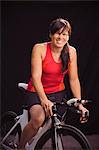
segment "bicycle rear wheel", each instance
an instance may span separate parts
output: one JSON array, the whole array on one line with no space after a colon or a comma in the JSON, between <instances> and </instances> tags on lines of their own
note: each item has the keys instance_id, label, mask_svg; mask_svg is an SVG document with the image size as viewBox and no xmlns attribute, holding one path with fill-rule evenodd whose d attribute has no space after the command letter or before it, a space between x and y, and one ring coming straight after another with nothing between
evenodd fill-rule
<instances>
[{"instance_id":1,"label":"bicycle rear wheel","mask_svg":"<svg viewBox=\"0 0 99 150\"><path fill-rule=\"evenodd\" d=\"M2 143L2 140L4 137L13 126L16 122L15 117L16 119L17 115L15 112L9 111L7 112L2 116L1 121L1 125L0 130L1 128L1 135L0 140ZM3 144L0 145L0 149L5 150L17 149L17 147L18 145L21 132L21 129L19 125L11 132L11 133L6 139Z\"/></svg>"},{"instance_id":2,"label":"bicycle rear wheel","mask_svg":"<svg viewBox=\"0 0 99 150\"><path fill-rule=\"evenodd\" d=\"M70 125L61 125L61 128L57 130L58 134L60 137L62 142L63 148L63 150L91 150L90 144L89 143L86 137L85 136L81 131L74 127ZM52 136L51 129L49 130L43 135L42 136L37 143L35 147L35 150L53 150L52 141ZM58 150L60 150L59 148Z\"/></svg>"}]
</instances>

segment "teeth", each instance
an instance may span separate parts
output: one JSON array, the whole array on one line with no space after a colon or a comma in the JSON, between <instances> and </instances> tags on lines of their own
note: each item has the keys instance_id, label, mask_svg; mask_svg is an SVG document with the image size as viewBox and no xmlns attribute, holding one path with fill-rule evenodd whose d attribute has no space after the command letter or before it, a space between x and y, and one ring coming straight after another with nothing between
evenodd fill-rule
<instances>
[{"instance_id":1,"label":"teeth","mask_svg":"<svg viewBox=\"0 0 99 150\"><path fill-rule=\"evenodd\" d=\"M61 44L62 42L63 41L58 41L56 42Z\"/></svg>"}]
</instances>

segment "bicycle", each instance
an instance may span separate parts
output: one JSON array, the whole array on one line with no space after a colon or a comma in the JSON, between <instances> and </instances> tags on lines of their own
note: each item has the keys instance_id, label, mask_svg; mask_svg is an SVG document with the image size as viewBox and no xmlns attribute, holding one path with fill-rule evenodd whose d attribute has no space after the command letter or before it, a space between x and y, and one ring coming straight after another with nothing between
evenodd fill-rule
<instances>
[{"instance_id":1,"label":"bicycle","mask_svg":"<svg viewBox=\"0 0 99 150\"><path fill-rule=\"evenodd\" d=\"M91 147L86 137L80 130L73 126L65 123L64 122L66 118L67 114L68 107L66 110L61 119L59 119L57 112L57 105L68 105L71 109L71 106L78 105L79 101L76 99L75 98L68 100L64 100L63 102L59 103L54 103L53 108L53 116L45 121L44 125L41 127L39 129L37 133L33 138L30 143L27 143L25 148L27 149L25 150L75 150L73 149L80 150L91 150ZM14 112L10 111L5 113L2 118L1 123L1 139L0 146L2 150L18 150L18 144L20 139L20 135L23 129L28 122L28 112L27 107L23 107L23 112L21 115L17 116L18 115ZM26 90L27 88L27 84L23 83L19 83L18 86L20 88ZM81 100L80 103L86 103L87 100ZM76 114L77 113L81 113L80 111L75 109ZM75 149L75 145L77 145L76 147ZM73 143L73 145L70 144Z\"/></svg>"}]
</instances>

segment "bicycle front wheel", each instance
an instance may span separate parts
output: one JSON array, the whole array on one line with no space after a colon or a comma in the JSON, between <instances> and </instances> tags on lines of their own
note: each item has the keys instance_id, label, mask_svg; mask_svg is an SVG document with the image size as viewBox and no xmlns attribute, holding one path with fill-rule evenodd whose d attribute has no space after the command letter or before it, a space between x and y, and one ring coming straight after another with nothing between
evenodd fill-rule
<instances>
[{"instance_id":1,"label":"bicycle front wheel","mask_svg":"<svg viewBox=\"0 0 99 150\"><path fill-rule=\"evenodd\" d=\"M60 136L62 142L63 150L91 150L90 144L89 143L85 135L79 130L73 126L69 125L61 125L61 128L57 130L58 136ZM49 130L45 133L44 133L37 143L34 150L53 150L52 135L51 129ZM57 149L60 150L60 148Z\"/></svg>"}]
</instances>

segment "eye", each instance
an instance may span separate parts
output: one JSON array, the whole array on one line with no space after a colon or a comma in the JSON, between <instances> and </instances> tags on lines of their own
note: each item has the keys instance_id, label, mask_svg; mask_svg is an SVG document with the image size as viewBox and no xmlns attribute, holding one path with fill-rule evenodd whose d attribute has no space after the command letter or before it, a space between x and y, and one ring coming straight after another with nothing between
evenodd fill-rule
<instances>
[{"instance_id":1,"label":"eye","mask_svg":"<svg viewBox=\"0 0 99 150\"><path fill-rule=\"evenodd\" d=\"M63 33L64 36L67 34Z\"/></svg>"},{"instance_id":2,"label":"eye","mask_svg":"<svg viewBox=\"0 0 99 150\"><path fill-rule=\"evenodd\" d=\"M63 33L64 36L68 36L68 34L67 33Z\"/></svg>"}]
</instances>

